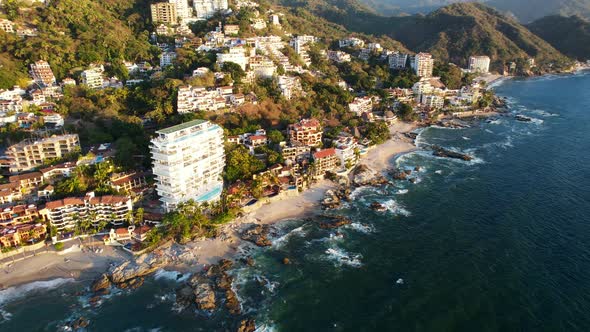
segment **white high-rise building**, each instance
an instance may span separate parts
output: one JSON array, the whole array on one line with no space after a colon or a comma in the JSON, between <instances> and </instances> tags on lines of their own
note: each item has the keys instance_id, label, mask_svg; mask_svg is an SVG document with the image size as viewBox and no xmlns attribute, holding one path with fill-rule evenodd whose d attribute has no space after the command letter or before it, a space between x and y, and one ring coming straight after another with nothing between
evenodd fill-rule
<instances>
[{"instance_id":1,"label":"white high-rise building","mask_svg":"<svg viewBox=\"0 0 590 332\"><path fill-rule=\"evenodd\" d=\"M406 67L408 56L408 54L398 53L400 52L396 52L394 53L389 55L389 64L390 68L395 69L402 69Z\"/></svg>"},{"instance_id":2,"label":"white high-rise building","mask_svg":"<svg viewBox=\"0 0 590 332\"><path fill-rule=\"evenodd\" d=\"M434 61L431 54L427 53L419 53L412 58L411 66L417 76L427 78L432 76Z\"/></svg>"},{"instance_id":3,"label":"white high-rise building","mask_svg":"<svg viewBox=\"0 0 590 332\"><path fill-rule=\"evenodd\" d=\"M489 71L490 62L490 58L487 56L471 56L469 59L469 71L473 73L488 73Z\"/></svg>"},{"instance_id":4,"label":"white high-rise building","mask_svg":"<svg viewBox=\"0 0 590 332\"><path fill-rule=\"evenodd\" d=\"M217 58L216 62L221 66L227 62L232 62L238 64L245 71L248 64L249 60L243 47L231 47L228 53L217 53Z\"/></svg>"},{"instance_id":5,"label":"white high-rise building","mask_svg":"<svg viewBox=\"0 0 590 332\"><path fill-rule=\"evenodd\" d=\"M103 79L102 74L103 72L100 67L95 67L84 71L81 74L81 83L86 85L87 86L92 89L97 89L102 88L103 84Z\"/></svg>"},{"instance_id":6,"label":"white high-rise building","mask_svg":"<svg viewBox=\"0 0 590 332\"><path fill-rule=\"evenodd\" d=\"M200 19L207 19L213 16L217 12L229 9L228 0L193 0L193 7L196 17Z\"/></svg>"},{"instance_id":7,"label":"white high-rise building","mask_svg":"<svg viewBox=\"0 0 590 332\"><path fill-rule=\"evenodd\" d=\"M223 181L221 177L225 164L225 158L223 140L223 129L219 126L204 120L196 120L157 131L157 137L151 140L151 151L157 192L167 211L174 210L178 204L192 199L197 202L209 202L218 200L221 196L223 185Z\"/></svg>"},{"instance_id":8,"label":"white high-rise building","mask_svg":"<svg viewBox=\"0 0 590 332\"><path fill-rule=\"evenodd\" d=\"M177 16L179 19L190 18L191 14L190 9L188 4L188 0L169 0L168 2L176 5L176 12Z\"/></svg>"},{"instance_id":9,"label":"white high-rise building","mask_svg":"<svg viewBox=\"0 0 590 332\"><path fill-rule=\"evenodd\" d=\"M38 84L44 86L50 86L56 83L56 79L52 71L48 62L43 60L40 60L35 62L30 65L30 73L34 81Z\"/></svg>"}]
</instances>

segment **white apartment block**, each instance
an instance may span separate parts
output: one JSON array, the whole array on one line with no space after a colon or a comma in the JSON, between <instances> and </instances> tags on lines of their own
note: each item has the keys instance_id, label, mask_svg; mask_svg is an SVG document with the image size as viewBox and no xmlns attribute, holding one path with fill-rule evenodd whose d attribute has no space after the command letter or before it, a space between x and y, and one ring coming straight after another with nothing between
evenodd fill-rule
<instances>
[{"instance_id":1,"label":"white apartment block","mask_svg":"<svg viewBox=\"0 0 590 332\"><path fill-rule=\"evenodd\" d=\"M207 19L211 17L218 12L227 10L229 7L228 0L193 0L193 7L195 15L198 19Z\"/></svg>"},{"instance_id":2,"label":"white apartment block","mask_svg":"<svg viewBox=\"0 0 590 332\"><path fill-rule=\"evenodd\" d=\"M232 106L231 97L231 91L229 95L221 88L209 90L202 87L182 86L184 87L179 87L177 99L177 111L180 113L189 113L199 111L216 111L227 108Z\"/></svg>"},{"instance_id":3,"label":"white apartment block","mask_svg":"<svg viewBox=\"0 0 590 332\"><path fill-rule=\"evenodd\" d=\"M471 56L469 59L469 71L473 73L487 73L489 72L490 62L490 58L487 56Z\"/></svg>"},{"instance_id":4,"label":"white apartment block","mask_svg":"<svg viewBox=\"0 0 590 332\"><path fill-rule=\"evenodd\" d=\"M276 26L280 25L280 20L278 15L274 14L270 15L270 23L273 25L278 25Z\"/></svg>"},{"instance_id":5,"label":"white apartment block","mask_svg":"<svg viewBox=\"0 0 590 332\"><path fill-rule=\"evenodd\" d=\"M93 226L97 227L102 221L106 221L115 226L125 223L130 217L132 213L132 201L130 197L122 196L96 196L92 192L83 197L71 197L47 203L45 209L40 212L45 216L52 226L56 227L59 231L70 230L76 227L78 221L86 218L90 219Z\"/></svg>"},{"instance_id":6,"label":"white apartment block","mask_svg":"<svg viewBox=\"0 0 590 332\"><path fill-rule=\"evenodd\" d=\"M302 89L300 80L298 77L294 77L282 75L278 77L278 85L281 92L285 99L289 100L293 98L296 94L302 92Z\"/></svg>"},{"instance_id":7,"label":"white apartment block","mask_svg":"<svg viewBox=\"0 0 590 332\"><path fill-rule=\"evenodd\" d=\"M358 146L357 141L354 137L350 136L340 136L335 142L335 151L336 155L340 160L340 164L344 170L348 165L350 167L355 166L359 159L357 155L358 151Z\"/></svg>"},{"instance_id":8,"label":"white apartment block","mask_svg":"<svg viewBox=\"0 0 590 332\"><path fill-rule=\"evenodd\" d=\"M15 24L11 21L6 19L0 19L0 30L2 30L7 33L13 33L15 32L14 28Z\"/></svg>"},{"instance_id":9,"label":"white apartment block","mask_svg":"<svg viewBox=\"0 0 590 332\"><path fill-rule=\"evenodd\" d=\"M424 94L420 96L420 103L424 106L430 107L431 109L438 110L443 108L444 106L444 97L437 95L428 95Z\"/></svg>"},{"instance_id":10,"label":"white apartment block","mask_svg":"<svg viewBox=\"0 0 590 332\"><path fill-rule=\"evenodd\" d=\"M267 25L264 19L258 18L254 19L253 20L251 26L253 29L258 30L266 29Z\"/></svg>"},{"instance_id":11,"label":"white apartment block","mask_svg":"<svg viewBox=\"0 0 590 332\"><path fill-rule=\"evenodd\" d=\"M92 89L97 89L102 88L103 84L103 79L102 75L103 71L98 68L93 68L86 70L81 73L81 83L86 85L87 86Z\"/></svg>"},{"instance_id":12,"label":"white apartment block","mask_svg":"<svg viewBox=\"0 0 590 332\"><path fill-rule=\"evenodd\" d=\"M358 116L360 116L364 113L369 112L371 112L373 108L373 101L371 97L367 96L361 98L357 97L354 99L352 103L349 103L349 110L354 113Z\"/></svg>"},{"instance_id":13,"label":"white apartment block","mask_svg":"<svg viewBox=\"0 0 590 332\"><path fill-rule=\"evenodd\" d=\"M351 58L350 54L340 51L334 51L328 50L327 52L327 56L329 60L334 61L338 63L350 62Z\"/></svg>"},{"instance_id":14,"label":"white apartment block","mask_svg":"<svg viewBox=\"0 0 590 332\"><path fill-rule=\"evenodd\" d=\"M67 153L75 152L80 150L79 139L77 134L64 135L54 136L38 140L25 140L17 144L11 146L6 150L6 154L10 157L10 172L18 172L27 171L42 165L45 160L64 157Z\"/></svg>"},{"instance_id":15,"label":"white apartment block","mask_svg":"<svg viewBox=\"0 0 590 332\"><path fill-rule=\"evenodd\" d=\"M365 43L364 41L358 38L352 37L351 38L343 39L344 40L339 40L339 46L340 48L347 47L364 47Z\"/></svg>"},{"instance_id":16,"label":"white apartment block","mask_svg":"<svg viewBox=\"0 0 590 332\"><path fill-rule=\"evenodd\" d=\"M431 54L427 53L420 53L412 57L411 66L417 76L422 77L431 77L433 71L434 61Z\"/></svg>"},{"instance_id":17,"label":"white apartment block","mask_svg":"<svg viewBox=\"0 0 590 332\"><path fill-rule=\"evenodd\" d=\"M162 2L156 3L150 5L151 11L152 23L176 24L178 20L177 8L175 3Z\"/></svg>"},{"instance_id":18,"label":"white apartment block","mask_svg":"<svg viewBox=\"0 0 590 332\"><path fill-rule=\"evenodd\" d=\"M162 52L164 53L160 54L160 67L163 68L167 66L172 65L177 55L175 52Z\"/></svg>"},{"instance_id":19,"label":"white apartment block","mask_svg":"<svg viewBox=\"0 0 590 332\"><path fill-rule=\"evenodd\" d=\"M188 0L168 0L169 4L174 4L176 7L177 18L180 19L190 18L192 16L191 13L191 9L188 4Z\"/></svg>"},{"instance_id":20,"label":"white apartment block","mask_svg":"<svg viewBox=\"0 0 590 332\"><path fill-rule=\"evenodd\" d=\"M277 69L276 65L269 59L263 56L255 56L249 58L249 69L253 72L255 77L260 78L271 78L275 73Z\"/></svg>"},{"instance_id":21,"label":"white apartment block","mask_svg":"<svg viewBox=\"0 0 590 332\"><path fill-rule=\"evenodd\" d=\"M38 84L42 86L48 86L52 85L56 83L56 79L52 71L48 62L43 60L39 60L31 64L30 69L30 74L34 81Z\"/></svg>"},{"instance_id":22,"label":"white apartment block","mask_svg":"<svg viewBox=\"0 0 590 332\"><path fill-rule=\"evenodd\" d=\"M394 53L389 55L389 60L388 58L389 63L389 67L393 69L401 69L406 68L407 61L409 56L406 54L405 54L397 52Z\"/></svg>"},{"instance_id":23,"label":"white apartment block","mask_svg":"<svg viewBox=\"0 0 590 332\"><path fill-rule=\"evenodd\" d=\"M223 187L223 181L221 177L225 163L223 135L223 129L219 126L205 120L196 120L157 131L157 137L151 140L151 151L157 192L166 210L170 211L175 209L177 205L191 199L197 202L206 202L215 201L220 198Z\"/></svg>"},{"instance_id":24,"label":"white apartment block","mask_svg":"<svg viewBox=\"0 0 590 332\"><path fill-rule=\"evenodd\" d=\"M309 48L309 44L315 43L317 39L316 37L307 35L303 35L292 38L290 42L290 46L294 48L295 52L300 56L306 65L310 65L311 61L307 52Z\"/></svg>"},{"instance_id":25,"label":"white apartment block","mask_svg":"<svg viewBox=\"0 0 590 332\"><path fill-rule=\"evenodd\" d=\"M221 66L227 62L232 62L237 64L245 71L248 64L249 60L243 47L231 47L228 53L217 53L217 63Z\"/></svg>"}]
</instances>

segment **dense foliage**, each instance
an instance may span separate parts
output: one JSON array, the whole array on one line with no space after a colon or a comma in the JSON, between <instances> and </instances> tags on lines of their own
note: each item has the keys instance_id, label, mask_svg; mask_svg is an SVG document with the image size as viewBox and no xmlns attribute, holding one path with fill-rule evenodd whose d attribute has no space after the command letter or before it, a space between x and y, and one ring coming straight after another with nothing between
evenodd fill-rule
<instances>
[{"instance_id":1,"label":"dense foliage","mask_svg":"<svg viewBox=\"0 0 590 332\"><path fill-rule=\"evenodd\" d=\"M533 32L550 43L550 44L563 53L573 58L580 60L590 59L590 22L578 16L565 17L563 16L550 16L538 20L526 26Z\"/></svg>"}]
</instances>

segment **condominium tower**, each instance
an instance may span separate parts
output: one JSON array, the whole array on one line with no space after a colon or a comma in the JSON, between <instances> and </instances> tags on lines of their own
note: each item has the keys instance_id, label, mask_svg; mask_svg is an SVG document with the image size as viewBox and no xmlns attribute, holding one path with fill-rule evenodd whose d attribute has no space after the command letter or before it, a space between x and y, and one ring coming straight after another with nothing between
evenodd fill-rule
<instances>
[{"instance_id":1,"label":"condominium tower","mask_svg":"<svg viewBox=\"0 0 590 332\"><path fill-rule=\"evenodd\" d=\"M33 79L37 84L45 86L50 86L56 83L56 79L50 67L49 63L43 60L39 60L31 64L30 69L30 73Z\"/></svg>"},{"instance_id":2,"label":"condominium tower","mask_svg":"<svg viewBox=\"0 0 590 332\"><path fill-rule=\"evenodd\" d=\"M417 76L427 78L432 76L434 62L431 54L427 53L419 53L412 58L411 66Z\"/></svg>"},{"instance_id":3,"label":"condominium tower","mask_svg":"<svg viewBox=\"0 0 590 332\"><path fill-rule=\"evenodd\" d=\"M38 140L26 140L11 146L5 151L10 158L10 172L20 172L29 170L42 165L45 160L52 159L61 158L70 153L80 151L79 139L77 134L64 135L54 136Z\"/></svg>"},{"instance_id":4,"label":"condominium tower","mask_svg":"<svg viewBox=\"0 0 590 332\"><path fill-rule=\"evenodd\" d=\"M153 165L153 172L156 182L156 189L164 206L167 211L174 210L178 204L192 199L197 202L205 202L214 201L220 198L223 186L223 181L221 177L225 163L223 140L223 129L219 126L204 120L195 120L155 132L159 135L151 140L151 150Z\"/></svg>"}]
</instances>

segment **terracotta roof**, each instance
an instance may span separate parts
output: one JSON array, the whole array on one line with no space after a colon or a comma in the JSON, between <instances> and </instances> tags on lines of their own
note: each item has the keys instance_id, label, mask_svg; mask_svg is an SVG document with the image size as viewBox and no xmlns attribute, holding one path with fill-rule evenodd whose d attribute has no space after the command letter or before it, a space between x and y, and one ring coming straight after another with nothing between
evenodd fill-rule
<instances>
[{"instance_id":1,"label":"terracotta roof","mask_svg":"<svg viewBox=\"0 0 590 332\"><path fill-rule=\"evenodd\" d=\"M120 196L106 195L108 196L104 196L94 197L90 199L90 203L93 204L109 204L126 203L129 199L128 197L124 196Z\"/></svg>"},{"instance_id":2,"label":"terracotta roof","mask_svg":"<svg viewBox=\"0 0 590 332\"><path fill-rule=\"evenodd\" d=\"M31 173L27 173L16 175L10 176L9 179L10 182L16 182L24 180L40 178L42 178L42 174L39 172L29 172Z\"/></svg>"},{"instance_id":3,"label":"terracotta roof","mask_svg":"<svg viewBox=\"0 0 590 332\"><path fill-rule=\"evenodd\" d=\"M76 197L71 197L69 198L65 198L61 200L52 201L47 203L46 204L46 208L49 209L55 209L63 207L69 205L84 205L84 202L82 198Z\"/></svg>"},{"instance_id":4,"label":"terracotta roof","mask_svg":"<svg viewBox=\"0 0 590 332\"><path fill-rule=\"evenodd\" d=\"M144 234L150 231L151 229L151 227L144 225L139 227L138 227L134 229L133 233L136 234Z\"/></svg>"},{"instance_id":5,"label":"terracotta roof","mask_svg":"<svg viewBox=\"0 0 590 332\"><path fill-rule=\"evenodd\" d=\"M256 140L266 140L267 138L266 136L262 135L251 135L250 137L249 135L249 140L253 141Z\"/></svg>"},{"instance_id":6,"label":"terracotta roof","mask_svg":"<svg viewBox=\"0 0 590 332\"><path fill-rule=\"evenodd\" d=\"M314 153L314 158L317 159L325 158L336 154L334 147L329 149L325 149Z\"/></svg>"},{"instance_id":7,"label":"terracotta roof","mask_svg":"<svg viewBox=\"0 0 590 332\"><path fill-rule=\"evenodd\" d=\"M118 235L128 235L129 232L127 228L117 228L116 230L115 228L115 233Z\"/></svg>"}]
</instances>

